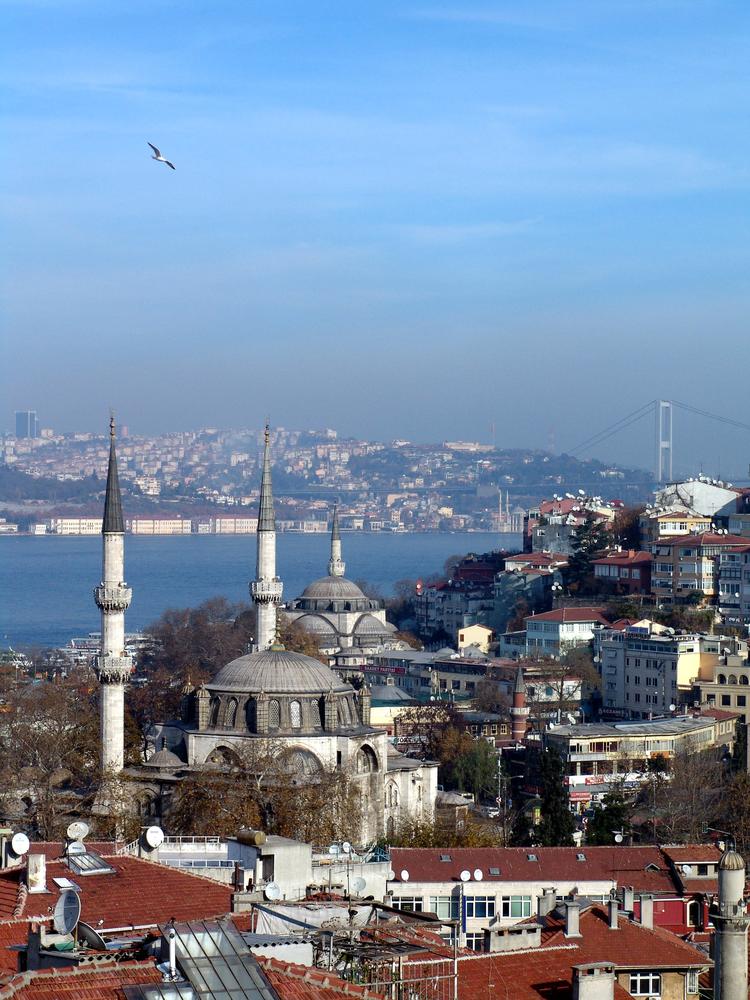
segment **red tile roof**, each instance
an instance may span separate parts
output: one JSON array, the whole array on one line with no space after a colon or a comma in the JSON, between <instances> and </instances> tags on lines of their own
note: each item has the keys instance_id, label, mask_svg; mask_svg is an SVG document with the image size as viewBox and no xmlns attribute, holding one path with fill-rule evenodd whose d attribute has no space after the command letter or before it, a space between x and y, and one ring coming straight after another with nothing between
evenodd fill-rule
<instances>
[{"instance_id":1,"label":"red tile roof","mask_svg":"<svg viewBox=\"0 0 750 1000\"><path fill-rule=\"evenodd\" d=\"M546 884L589 882L595 881L630 887L639 892L650 892L663 896L682 894L668 859L658 846L616 847L584 846L580 848L447 848L440 850L421 848L393 848L390 862L397 877L392 881L405 885L400 876L401 870L409 871L409 883L430 883L459 882L460 871L480 869L486 882L542 882ZM699 844L695 849L696 854L713 849ZM700 891L711 891L710 879ZM490 867L499 869L499 875L490 874ZM583 853L586 861L579 861L577 855ZM450 857L451 861L440 861L441 856ZM539 860L529 861L529 855L533 855Z\"/></svg>"},{"instance_id":2,"label":"red tile roof","mask_svg":"<svg viewBox=\"0 0 750 1000\"><path fill-rule=\"evenodd\" d=\"M592 621L598 623L608 625L609 623L603 616L601 607L565 607L550 611L524 617L524 623L542 621L565 623Z\"/></svg>"},{"instance_id":3,"label":"red tile roof","mask_svg":"<svg viewBox=\"0 0 750 1000\"><path fill-rule=\"evenodd\" d=\"M341 996L364 998L376 998L382 996L366 986L357 985L342 979L330 971L300 965L265 956L256 956L258 962L281 1000L340 1000Z\"/></svg>"},{"instance_id":4,"label":"red tile roof","mask_svg":"<svg viewBox=\"0 0 750 1000\"><path fill-rule=\"evenodd\" d=\"M747 537L711 532L703 532L699 533L688 533L659 539L655 544L660 547L665 546L678 546L690 543L701 545L738 546L747 547L748 543Z\"/></svg>"},{"instance_id":5,"label":"red tile roof","mask_svg":"<svg viewBox=\"0 0 750 1000\"><path fill-rule=\"evenodd\" d=\"M614 553L592 560L593 565L608 565L629 566L643 564L652 562L653 558L651 552L641 551L635 551L631 552L622 552Z\"/></svg>"},{"instance_id":6,"label":"red tile roof","mask_svg":"<svg viewBox=\"0 0 750 1000\"><path fill-rule=\"evenodd\" d=\"M723 854L715 844L700 844L695 845L663 846L662 851L665 856L676 864L693 863L718 863Z\"/></svg>"},{"instance_id":7,"label":"red tile roof","mask_svg":"<svg viewBox=\"0 0 750 1000\"><path fill-rule=\"evenodd\" d=\"M61 891L52 880L63 877L73 880L81 888L82 919L100 929L149 926L170 920L186 921L223 915L231 909L232 888L205 877L143 859L124 855L107 857L108 862L115 871L111 874L76 876L64 862L54 861L47 864L46 873L47 893L27 895L23 913L24 917L40 916L45 918L52 911ZM9 882L17 887L20 879L25 877L25 867L0 873L0 883ZM12 896L6 886L0 894L0 917L11 917L6 900Z\"/></svg>"},{"instance_id":8,"label":"red tile roof","mask_svg":"<svg viewBox=\"0 0 750 1000\"><path fill-rule=\"evenodd\" d=\"M161 982L162 978L153 961L140 961L79 968L63 968L19 974L0 990L0 1000L13 997L22 1000L124 1000L123 986L142 985Z\"/></svg>"},{"instance_id":9,"label":"red tile roof","mask_svg":"<svg viewBox=\"0 0 750 1000\"><path fill-rule=\"evenodd\" d=\"M18 971L18 955L13 946L27 944L30 920L17 920L0 922L0 977L8 973Z\"/></svg>"}]
</instances>

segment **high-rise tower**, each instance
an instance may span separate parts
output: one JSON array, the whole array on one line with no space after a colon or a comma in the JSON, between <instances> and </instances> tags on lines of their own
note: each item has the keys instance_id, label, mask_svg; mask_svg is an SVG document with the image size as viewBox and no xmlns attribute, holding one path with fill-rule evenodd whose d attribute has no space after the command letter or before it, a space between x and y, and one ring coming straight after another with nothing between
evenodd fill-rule
<instances>
[{"instance_id":1,"label":"high-rise tower","mask_svg":"<svg viewBox=\"0 0 750 1000\"><path fill-rule=\"evenodd\" d=\"M331 554L328 566L328 572L330 577L343 577L345 574L345 564L342 558L342 550L338 516L338 506L334 505L331 536Z\"/></svg>"},{"instance_id":2,"label":"high-rise tower","mask_svg":"<svg viewBox=\"0 0 750 1000\"><path fill-rule=\"evenodd\" d=\"M102 581L94 591L95 601L101 612L101 640L100 653L95 660L95 671L100 684L100 738L102 771L107 774L119 773L124 767L124 695L125 685L132 671L132 659L125 651L125 633L124 616L133 594L124 581L124 524L115 450L115 424L113 416L110 420L110 451L102 529L103 543L103 558Z\"/></svg>"},{"instance_id":3,"label":"high-rise tower","mask_svg":"<svg viewBox=\"0 0 750 1000\"><path fill-rule=\"evenodd\" d=\"M251 583L250 590L256 613L256 643L258 651L268 649L275 638L277 607L281 602L283 587L281 580L276 576L276 531L272 489L270 451L270 428L266 425L264 439L264 450L257 533L257 546L256 579Z\"/></svg>"},{"instance_id":4,"label":"high-rise tower","mask_svg":"<svg viewBox=\"0 0 750 1000\"><path fill-rule=\"evenodd\" d=\"M715 954L714 983L714 1000L746 1000L748 993L748 925L750 921L744 899L745 883L745 864L742 856L730 848L723 854L719 864L718 890L718 911L712 918L715 926L714 943Z\"/></svg>"}]
</instances>

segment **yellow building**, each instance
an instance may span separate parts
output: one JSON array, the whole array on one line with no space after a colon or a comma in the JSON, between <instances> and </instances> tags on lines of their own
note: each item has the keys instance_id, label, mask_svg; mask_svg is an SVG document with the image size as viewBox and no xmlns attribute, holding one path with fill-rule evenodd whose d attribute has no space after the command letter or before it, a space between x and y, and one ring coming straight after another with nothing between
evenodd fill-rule
<instances>
[{"instance_id":1,"label":"yellow building","mask_svg":"<svg viewBox=\"0 0 750 1000\"><path fill-rule=\"evenodd\" d=\"M695 699L708 710L715 709L737 713L744 723L750 723L750 663L746 654L734 653L726 653L721 657L711 661L701 663L694 685Z\"/></svg>"},{"instance_id":2,"label":"yellow building","mask_svg":"<svg viewBox=\"0 0 750 1000\"><path fill-rule=\"evenodd\" d=\"M459 651L471 646L479 648L484 653L488 653L490 644L493 640L495 635L494 631L490 628L481 624L465 625L457 631L457 645Z\"/></svg>"}]
</instances>

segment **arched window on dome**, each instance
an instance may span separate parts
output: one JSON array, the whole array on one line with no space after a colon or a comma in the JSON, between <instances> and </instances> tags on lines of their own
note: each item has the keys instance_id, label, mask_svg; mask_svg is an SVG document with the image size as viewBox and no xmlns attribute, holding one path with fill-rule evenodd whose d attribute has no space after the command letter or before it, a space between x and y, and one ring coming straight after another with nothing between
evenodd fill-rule
<instances>
[{"instance_id":1,"label":"arched window on dome","mask_svg":"<svg viewBox=\"0 0 750 1000\"><path fill-rule=\"evenodd\" d=\"M247 728L249 732L256 732L257 726L256 702L255 698L249 698L246 705L245 711Z\"/></svg>"},{"instance_id":2,"label":"arched window on dome","mask_svg":"<svg viewBox=\"0 0 750 1000\"><path fill-rule=\"evenodd\" d=\"M229 728L234 728L236 724L238 705L237 698L231 697L228 703L225 716L225 726Z\"/></svg>"},{"instance_id":3,"label":"arched window on dome","mask_svg":"<svg viewBox=\"0 0 750 1000\"><path fill-rule=\"evenodd\" d=\"M278 729L280 726L280 704L278 700L274 699L269 701L268 716L268 724L270 729Z\"/></svg>"},{"instance_id":4,"label":"arched window on dome","mask_svg":"<svg viewBox=\"0 0 750 1000\"><path fill-rule=\"evenodd\" d=\"M301 703L296 700L292 700L289 705L290 717L290 724L292 729L298 729L302 727L302 710Z\"/></svg>"},{"instance_id":5,"label":"arched window on dome","mask_svg":"<svg viewBox=\"0 0 750 1000\"><path fill-rule=\"evenodd\" d=\"M218 720L221 703L220 698L213 698L211 705L210 726L215 728L218 724Z\"/></svg>"}]
</instances>

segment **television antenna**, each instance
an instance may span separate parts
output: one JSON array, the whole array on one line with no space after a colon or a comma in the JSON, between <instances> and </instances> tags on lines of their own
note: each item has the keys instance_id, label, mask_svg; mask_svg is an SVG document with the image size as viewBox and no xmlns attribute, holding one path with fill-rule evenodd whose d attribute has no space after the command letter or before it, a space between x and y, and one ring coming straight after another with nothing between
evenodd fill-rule
<instances>
[{"instance_id":1,"label":"television antenna","mask_svg":"<svg viewBox=\"0 0 750 1000\"><path fill-rule=\"evenodd\" d=\"M54 909L53 922L55 930L58 934L65 935L71 934L78 923L81 912L81 903L78 895L73 889L67 889L60 895Z\"/></svg>"},{"instance_id":2,"label":"television antenna","mask_svg":"<svg viewBox=\"0 0 750 1000\"><path fill-rule=\"evenodd\" d=\"M14 854L18 856L26 854L30 847L30 842L28 836L22 832L16 832L11 839L11 848Z\"/></svg>"},{"instance_id":3,"label":"television antenna","mask_svg":"<svg viewBox=\"0 0 750 1000\"><path fill-rule=\"evenodd\" d=\"M89 827L84 821L73 821L68 825L66 832L68 839L72 841L83 840L87 836L90 831Z\"/></svg>"},{"instance_id":4,"label":"television antenna","mask_svg":"<svg viewBox=\"0 0 750 1000\"><path fill-rule=\"evenodd\" d=\"M274 901L281 899L282 895L281 887L275 882L271 882L264 887L264 894L267 899Z\"/></svg>"}]
</instances>

